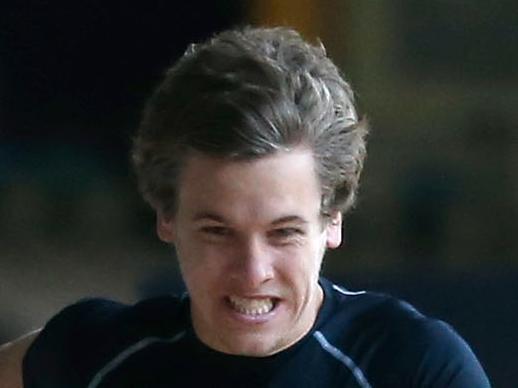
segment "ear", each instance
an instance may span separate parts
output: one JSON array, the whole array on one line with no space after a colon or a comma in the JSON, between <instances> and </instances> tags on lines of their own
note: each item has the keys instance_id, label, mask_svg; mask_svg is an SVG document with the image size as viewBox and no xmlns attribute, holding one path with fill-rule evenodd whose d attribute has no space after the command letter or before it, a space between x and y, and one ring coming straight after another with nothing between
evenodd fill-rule
<instances>
[{"instance_id":1,"label":"ear","mask_svg":"<svg viewBox=\"0 0 518 388\"><path fill-rule=\"evenodd\" d=\"M338 211L332 215L326 226L326 247L330 249L336 248L340 246L342 239L342 213Z\"/></svg>"},{"instance_id":2,"label":"ear","mask_svg":"<svg viewBox=\"0 0 518 388\"><path fill-rule=\"evenodd\" d=\"M156 229L158 237L164 242L169 243L174 243L175 239L175 234L174 217L166 217L162 212L158 211L157 212L156 225Z\"/></svg>"}]
</instances>

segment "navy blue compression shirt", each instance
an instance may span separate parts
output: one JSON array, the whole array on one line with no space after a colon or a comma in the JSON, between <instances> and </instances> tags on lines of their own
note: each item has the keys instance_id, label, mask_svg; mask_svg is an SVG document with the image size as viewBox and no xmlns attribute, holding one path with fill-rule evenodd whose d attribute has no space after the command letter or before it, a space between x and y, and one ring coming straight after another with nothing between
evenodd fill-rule
<instances>
[{"instance_id":1,"label":"navy blue compression shirt","mask_svg":"<svg viewBox=\"0 0 518 388\"><path fill-rule=\"evenodd\" d=\"M350 292L321 278L325 299L313 328L305 337L291 347L272 356L259 358L228 355L210 349L197 339L189 319L189 299L169 296L150 299L131 306L103 299L89 299L67 307L49 322L27 352L23 366L24 387L29 388L66 388L197 387L332 387L355 388L378 387L387 388L426 387L479 388L491 387L487 377L470 348L452 328L443 322L425 317L408 304L386 295L364 292Z\"/></svg>"}]
</instances>

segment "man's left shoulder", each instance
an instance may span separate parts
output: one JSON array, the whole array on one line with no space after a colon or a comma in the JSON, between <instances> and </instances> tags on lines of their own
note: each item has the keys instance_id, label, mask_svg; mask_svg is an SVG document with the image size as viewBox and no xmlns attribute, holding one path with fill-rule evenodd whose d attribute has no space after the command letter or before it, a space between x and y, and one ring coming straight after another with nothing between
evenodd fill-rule
<instances>
[{"instance_id":1,"label":"man's left shoulder","mask_svg":"<svg viewBox=\"0 0 518 388\"><path fill-rule=\"evenodd\" d=\"M485 387L491 386L480 363L469 345L452 326L441 320L429 317L420 312L407 302L394 298L389 298L380 310L378 318L386 322L383 331L382 350L379 355L381 364L391 359L393 368L408 376L411 386Z\"/></svg>"},{"instance_id":2,"label":"man's left shoulder","mask_svg":"<svg viewBox=\"0 0 518 388\"><path fill-rule=\"evenodd\" d=\"M415 386L490 387L489 382L479 362L470 347L458 333L448 324L438 319L431 318L421 313L409 303L385 294L368 292L350 292L340 286L333 286L335 302L335 309L326 326L322 329L333 343L359 365L373 386Z\"/></svg>"}]
</instances>

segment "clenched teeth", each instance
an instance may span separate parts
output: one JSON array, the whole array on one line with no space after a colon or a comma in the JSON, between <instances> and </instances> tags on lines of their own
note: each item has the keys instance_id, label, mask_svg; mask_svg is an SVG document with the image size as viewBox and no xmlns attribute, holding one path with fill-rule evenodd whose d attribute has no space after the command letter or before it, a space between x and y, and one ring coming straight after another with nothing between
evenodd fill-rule
<instances>
[{"instance_id":1,"label":"clenched teeth","mask_svg":"<svg viewBox=\"0 0 518 388\"><path fill-rule=\"evenodd\" d=\"M268 313L273 309L274 305L272 298L244 298L236 296L230 296L229 298L230 304L234 310L242 314L250 315L255 316L262 315Z\"/></svg>"}]
</instances>

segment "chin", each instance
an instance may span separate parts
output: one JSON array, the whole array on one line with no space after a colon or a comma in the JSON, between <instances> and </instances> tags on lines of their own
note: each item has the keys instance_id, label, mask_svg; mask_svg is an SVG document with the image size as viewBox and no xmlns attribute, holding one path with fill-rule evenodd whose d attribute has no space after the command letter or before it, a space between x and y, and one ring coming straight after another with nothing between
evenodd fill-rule
<instances>
[{"instance_id":1,"label":"chin","mask_svg":"<svg viewBox=\"0 0 518 388\"><path fill-rule=\"evenodd\" d=\"M232 344L229 348L229 354L253 357L266 357L275 354L283 349L278 342L269 339L261 338L257 338L255 335L254 338L242 338L234 340Z\"/></svg>"}]
</instances>

